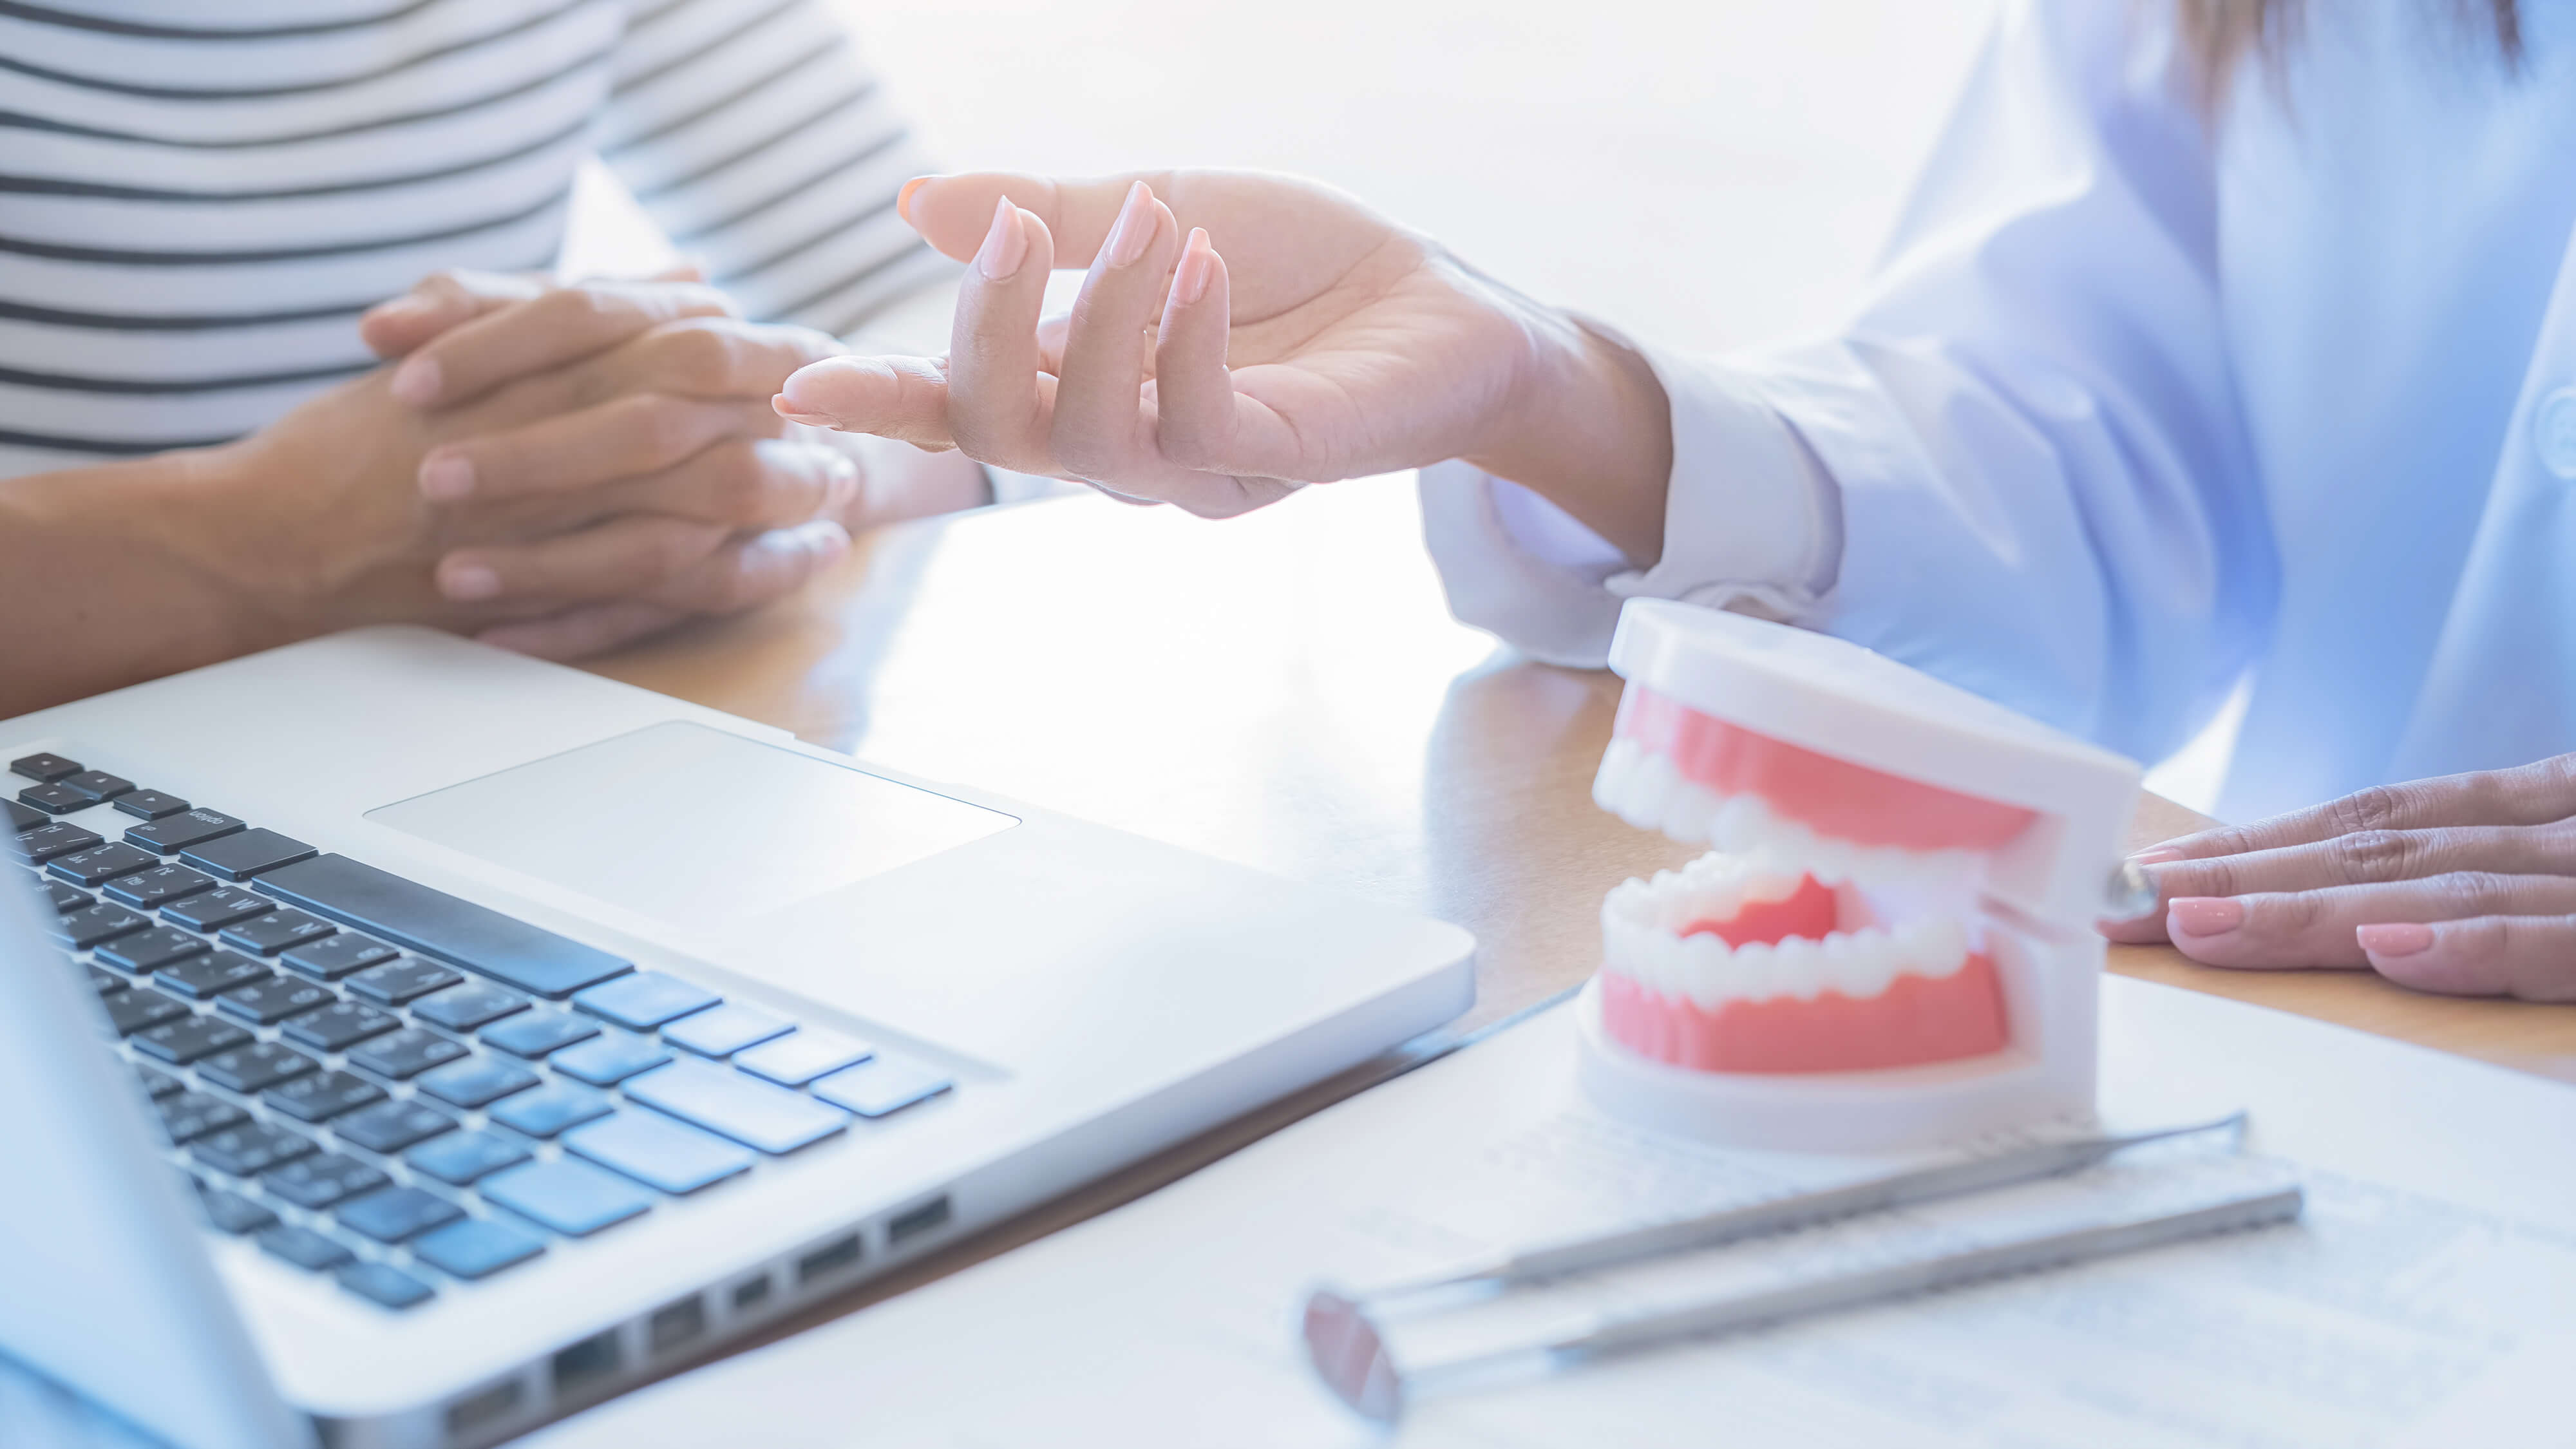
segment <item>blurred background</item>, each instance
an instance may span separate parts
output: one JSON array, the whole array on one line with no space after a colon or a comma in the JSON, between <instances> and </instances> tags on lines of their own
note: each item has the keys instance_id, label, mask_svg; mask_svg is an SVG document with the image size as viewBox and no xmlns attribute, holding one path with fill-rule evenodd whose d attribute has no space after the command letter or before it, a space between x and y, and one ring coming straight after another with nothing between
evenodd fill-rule
<instances>
[{"instance_id":1,"label":"blurred background","mask_svg":"<svg viewBox=\"0 0 2576 1449\"><path fill-rule=\"evenodd\" d=\"M1178 0L943 0L938 5L846 0L840 9L933 155L946 167L1087 174L1150 166L1216 164L1288 170L1325 179L1443 240L1479 267L1544 300L1576 307L1648 339L1713 351L1831 326L1866 275L1998 0L1306 0L1294 6L1242 6ZM591 270L646 270L668 261L668 251L605 175L587 177L570 257ZM2224 722L2154 774L2151 785L2197 809L2213 800L2231 731Z\"/></svg>"}]
</instances>

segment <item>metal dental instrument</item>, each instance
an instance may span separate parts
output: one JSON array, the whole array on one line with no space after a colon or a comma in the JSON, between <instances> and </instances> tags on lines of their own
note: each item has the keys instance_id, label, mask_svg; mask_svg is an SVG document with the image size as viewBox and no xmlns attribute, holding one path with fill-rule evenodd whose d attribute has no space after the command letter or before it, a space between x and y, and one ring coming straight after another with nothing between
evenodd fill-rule
<instances>
[{"instance_id":1,"label":"metal dental instrument","mask_svg":"<svg viewBox=\"0 0 2576 1449\"><path fill-rule=\"evenodd\" d=\"M1766 1325L1998 1276L2089 1261L2211 1234L2295 1220L2304 1205L2301 1189L2293 1186L2253 1192L2187 1211L2138 1217L1831 1276L1779 1289L1624 1317L1598 1316L1575 1332L1543 1342L1400 1370L1360 1303L1322 1290L1310 1298L1305 1315L1305 1336L1313 1366L1329 1388L1354 1411L1379 1424L1394 1424L1409 1398L1444 1381L1476 1379L1521 1361L1544 1365L1601 1357L1681 1339Z\"/></svg>"},{"instance_id":2,"label":"metal dental instrument","mask_svg":"<svg viewBox=\"0 0 2576 1449\"><path fill-rule=\"evenodd\" d=\"M2241 1132L2246 1117L2242 1111L2206 1121L2127 1134L2042 1143L1983 1157L1887 1175L1839 1187L1768 1200L1685 1219L1499 1256L1437 1277L1391 1284L1339 1297L1371 1304L1474 1285L1497 1288L1703 1248L1829 1221L2069 1173L2098 1163L2120 1151L2158 1141L2222 1130Z\"/></svg>"}]
</instances>

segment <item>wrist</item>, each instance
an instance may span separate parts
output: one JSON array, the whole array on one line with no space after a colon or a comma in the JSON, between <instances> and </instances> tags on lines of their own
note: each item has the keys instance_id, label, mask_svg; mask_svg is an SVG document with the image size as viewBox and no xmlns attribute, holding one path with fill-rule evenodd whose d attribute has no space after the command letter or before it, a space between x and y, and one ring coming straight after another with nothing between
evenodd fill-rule
<instances>
[{"instance_id":1,"label":"wrist","mask_svg":"<svg viewBox=\"0 0 2576 1449\"><path fill-rule=\"evenodd\" d=\"M1460 456L1487 474L1520 484L1545 497L1621 550L1638 568L1650 567L1662 554L1664 517L1673 457L1670 402L1651 365L1635 350L1564 313L1514 296L1519 344L1506 387L1477 448Z\"/></svg>"},{"instance_id":2,"label":"wrist","mask_svg":"<svg viewBox=\"0 0 2576 1449\"><path fill-rule=\"evenodd\" d=\"M280 548L288 534L272 525L260 503L264 493L274 493L275 461L264 457L257 434L233 443L168 452L151 458L152 473L138 488L150 506L138 510L160 551L206 602L205 621L220 636L225 656L271 647L327 630L333 625L321 603L321 583L293 550Z\"/></svg>"}]
</instances>

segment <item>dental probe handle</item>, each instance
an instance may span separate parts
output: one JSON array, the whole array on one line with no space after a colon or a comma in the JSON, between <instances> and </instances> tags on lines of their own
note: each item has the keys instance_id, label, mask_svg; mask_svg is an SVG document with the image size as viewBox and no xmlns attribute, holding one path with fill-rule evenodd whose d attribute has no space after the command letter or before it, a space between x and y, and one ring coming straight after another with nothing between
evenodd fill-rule
<instances>
[{"instance_id":1,"label":"dental probe handle","mask_svg":"<svg viewBox=\"0 0 2576 1449\"><path fill-rule=\"evenodd\" d=\"M2212 1120L2127 1134L2038 1144L1983 1157L1883 1176L1835 1188L1789 1196L1694 1217L1516 1253L1436 1279L1400 1284L1355 1296L1357 1301L1377 1301L1473 1284L1501 1287L1688 1250L1705 1248L1818 1223L2044 1178L2088 1167L2120 1151L2160 1140L2242 1125L2243 1112Z\"/></svg>"},{"instance_id":2,"label":"dental probe handle","mask_svg":"<svg viewBox=\"0 0 2576 1449\"><path fill-rule=\"evenodd\" d=\"M2245 1194L2199 1208L2046 1234L1809 1281L1784 1288L1626 1318L1598 1320L1587 1330L1546 1343L1484 1353L1398 1374L1393 1402L1399 1403L1434 1379L1469 1375L1538 1353L1560 1359L1596 1357L1680 1339L1757 1327L2012 1274L2091 1261L2207 1235L2294 1220L2303 1211L2303 1191L2295 1185Z\"/></svg>"}]
</instances>

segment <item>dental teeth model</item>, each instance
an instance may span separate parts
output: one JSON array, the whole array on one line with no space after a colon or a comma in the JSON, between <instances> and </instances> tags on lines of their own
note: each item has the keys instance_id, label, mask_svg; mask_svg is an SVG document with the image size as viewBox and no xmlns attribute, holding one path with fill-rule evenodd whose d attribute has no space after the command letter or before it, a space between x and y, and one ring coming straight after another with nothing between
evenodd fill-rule
<instances>
[{"instance_id":1,"label":"dental teeth model","mask_svg":"<svg viewBox=\"0 0 2576 1449\"><path fill-rule=\"evenodd\" d=\"M1586 1086L1609 1107L1658 1127L1743 1145L1832 1151L1926 1144L2092 1108L2100 915L2138 789L2137 766L1844 641L1689 605L1638 599L1624 608L1610 662L1629 682L1593 791L1597 802L1632 825L1714 850L1680 869L1616 887L1602 903L1604 965L1582 1001Z\"/></svg>"}]
</instances>

